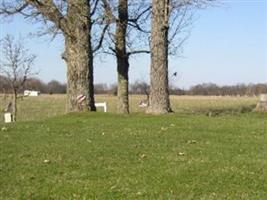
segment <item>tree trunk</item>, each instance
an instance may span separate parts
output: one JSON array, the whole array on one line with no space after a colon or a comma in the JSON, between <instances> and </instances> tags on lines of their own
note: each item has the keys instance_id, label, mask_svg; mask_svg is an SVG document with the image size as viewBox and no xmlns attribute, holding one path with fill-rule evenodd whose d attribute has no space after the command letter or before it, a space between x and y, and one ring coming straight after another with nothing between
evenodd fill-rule
<instances>
[{"instance_id":1,"label":"tree trunk","mask_svg":"<svg viewBox=\"0 0 267 200\"><path fill-rule=\"evenodd\" d=\"M169 0L153 0L152 11L152 26L151 49L151 57L150 80L150 91L149 106L147 111L148 113L159 114L171 112L169 96L168 79L168 40L169 18Z\"/></svg>"},{"instance_id":2,"label":"tree trunk","mask_svg":"<svg viewBox=\"0 0 267 200\"><path fill-rule=\"evenodd\" d=\"M126 36L128 17L128 0L119 0L118 17L119 17L116 24L116 43L115 45L117 62L118 84L118 100L117 109L119 113L129 114L129 107L128 86L128 78L129 64L127 52L126 47Z\"/></svg>"},{"instance_id":3,"label":"tree trunk","mask_svg":"<svg viewBox=\"0 0 267 200\"><path fill-rule=\"evenodd\" d=\"M91 29L90 6L89 1L85 0L69 0L69 4L67 17L67 21L69 30L64 33L65 39L65 50L63 58L66 60L67 66L67 111L81 111L79 104L78 106L77 97L80 95L86 95L86 101L82 107L82 110L86 110L95 111L94 93L93 76L93 57L91 41Z\"/></svg>"},{"instance_id":4,"label":"tree trunk","mask_svg":"<svg viewBox=\"0 0 267 200\"><path fill-rule=\"evenodd\" d=\"M17 114L17 90L15 89L13 89L13 93L12 106L12 121L15 122L16 122Z\"/></svg>"}]
</instances>

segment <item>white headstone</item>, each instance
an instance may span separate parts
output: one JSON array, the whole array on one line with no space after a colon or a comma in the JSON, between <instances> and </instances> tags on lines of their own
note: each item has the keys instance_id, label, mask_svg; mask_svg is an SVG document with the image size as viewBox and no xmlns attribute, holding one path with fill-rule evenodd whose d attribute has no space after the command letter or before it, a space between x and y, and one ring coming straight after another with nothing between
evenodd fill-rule
<instances>
[{"instance_id":1,"label":"white headstone","mask_svg":"<svg viewBox=\"0 0 267 200\"><path fill-rule=\"evenodd\" d=\"M260 97L260 101L265 102L267 102L267 94L261 94Z\"/></svg>"},{"instance_id":2,"label":"white headstone","mask_svg":"<svg viewBox=\"0 0 267 200\"><path fill-rule=\"evenodd\" d=\"M261 94L260 96L260 100L257 105L255 111L262 112L266 112L267 114L267 94Z\"/></svg>"},{"instance_id":3,"label":"white headstone","mask_svg":"<svg viewBox=\"0 0 267 200\"><path fill-rule=\"evenodd\" d=\"M12 121L12 114L10 113L5 113L4 116L5 123L11 123Z\"/></svg>"}]
</instances>

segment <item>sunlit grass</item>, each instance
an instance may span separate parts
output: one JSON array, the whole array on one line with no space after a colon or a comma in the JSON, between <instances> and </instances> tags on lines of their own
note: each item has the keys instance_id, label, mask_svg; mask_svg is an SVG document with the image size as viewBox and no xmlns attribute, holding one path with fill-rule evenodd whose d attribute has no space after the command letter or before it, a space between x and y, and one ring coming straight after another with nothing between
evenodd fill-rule
<instances>
[{"instance_id":1,"label":"sunlit grass","mask_svg":"<svg viewBox=\"0 0 267 200\"><path fill-rule=\"evenodd\" d=\"M266 158L267 150L267 119L265 114L248 113L237 115L224 115L216 117L210 117L203 115L174 114L159 116L154 116L142 114L133 114L129 116L106 113L74 113L35 122L20 122L3 126L0 132L0 199L63 199L163 199L191 199L220 200L224 199L263 200L267 197L267 162Z\"/></svg>"},{"instance_id":2,"label":"sunlit grass","mask_svg":"<svg viewBox=\"0 0 267 200\"><path fill-rule=\"evenodd\" d=\"M236 97L194 96L171 96L171 104L173 109L176 113L180 113L207 114L210 112L225 112L229 113L234 112L238 112L245 108L254 108L258 100L258 97ZM27 97L22 100L18 100L18 121L24 121L39 120L44 119L48 117L65 114L66 95L41 95L37 97ZM108 112L116 113L116 109L117 97L110 95L96 95L96 102L108 102ZM130 111L133 113L145 112L145 108L140 108L138 104L140 100L145 99L145 96L135 95L130 95ZM3 95L0 95L0 103L1 107L0 110L3 111L4 107L9 102L10 98L4 99ZM104 111L100 108L98 108L100 112Z\"/></svg>"}]
</instances>

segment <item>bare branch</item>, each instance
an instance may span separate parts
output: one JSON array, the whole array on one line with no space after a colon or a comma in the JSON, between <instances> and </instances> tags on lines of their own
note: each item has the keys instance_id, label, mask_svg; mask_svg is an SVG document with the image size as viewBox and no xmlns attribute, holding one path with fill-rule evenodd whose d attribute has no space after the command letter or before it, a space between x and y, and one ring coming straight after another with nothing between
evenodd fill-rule
<instances>
[{"instance_id":1,"label":"bare branch","mask_svg":"<svg viewBox=\"0 0 267 200\"><path fill-rule=\"evenodd\" d=\"M134 18L129 19L128 21L136 23L134 22L136 22L145 14L149 12L151 12L152 7L150 4L148 7L141 12Z\"/></svg>"},{"instance_id":2,"label":"bare branch","mask_svg":"<svg viewBox=\"0 0 267 200\"><path fill-rule=\"evenodd\" d=\"M92 17L94 15L97 9L99 2L99 0L95 0L93 8L90 14Z\"/></svg>"},{"instance_id":3,"label":"bare branch","mask_svg":"<svg viewBox=\"0 0 267 200\"><path fill-rule=\"evenodd\" d=\"M141 27L137 22L133 21L129 21L128 24L130 26L131 26L139 31L144 33L148 33L149 35L150 31L145 30L142 28Z\"/></svg>"},{"instance_id":4,"label":"bare branch","mask_svg":"<svg viewBox=\"0 0 267 200\"><path fill-rule=\"evenodd\" d=\"M27 8L29 6L28 3L24 2L22 2L16 5L11 7L11 6L6 5L6 3L5 2L1 2L0 13L0 15L7 15L5 16L13 15L19 13L20 13L24 15L23 10Z\"/></svg>"},{"instance_id":5,"label":"bare branch","mask_svg":"<svg viewBox=\"0 0 267 200\"><path fill-rule=\"evenodd\" d=\"M112 23L116 22L117 19L116 18L112 11L110 3L108 1L110 0L102 0L103 4L104 12L105 10L104 16L105 14L105 19L107 22L108 23Z\"/></svg>"},{"instance_id":6,"label":"bare branch","mask_svg":"<svg viewBox=\"0 0 267 200\"><path fill-rule=\"evenodd\" d=\"M151 52L148 50L135 50L137 51L132 51L127 53L128 56L136 54L145 54L143 53L148 54Z\"/></svg>"},{"instance_id":7,"label":"bare branch","mask_svg":"<svg viewBox=\"0 0 267 200\"><path fill-rule=\"evenodd\" d=\"M95 52L99 50L102 46L102 45L104 38L104 37L109 26L109 24L106 24L103 29L101 34L100 37L98 44L94 49L93 52Z\"/></svg>"},{"instance_id":8,"label":"bare branch","mask_svg":"<svg viewBox=\"0 0 267 200\"><path fill-rule=\"evenodd\" d=\"M29 76L33 75L32 68L37 55L29 54L27 48L26 50L21 42L18 42L16 44L14 38L9 35L8 35L1 41L2 51L3 57L1 58L0 65L0 74L5 76L11 85L12 88L17 90L20 88L22 88L25 82Z\"/></svg>"},{"instance_id":9,"label":"bare branch","mask_svg":"<svg viewBox=\"0 0 267 200\"><path fill-rule=\"evenodd\" d=\"M25 0L28 4L34 7L45 17L49 20L53 22L57 27L63 31L67 31L67 24L66 20L64 16L59 10L54 3L53 0L45 0L41 2L37 0Z\"/></svg>"}]
</instances>

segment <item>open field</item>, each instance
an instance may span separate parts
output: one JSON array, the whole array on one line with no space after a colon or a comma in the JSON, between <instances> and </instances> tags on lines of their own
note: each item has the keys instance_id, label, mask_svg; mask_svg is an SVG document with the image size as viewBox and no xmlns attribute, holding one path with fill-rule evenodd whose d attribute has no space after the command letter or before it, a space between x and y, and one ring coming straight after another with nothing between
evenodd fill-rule
<instances>
[{"instance_id":1,"label":"open field","mask_svg":"<svg viewBox=\"0 0 267 200\"><path fill-rule=\"evenodd\" d=\"M226 199L265 200L267 195L267 115L249 112L250 107L256 104L258 98L224 97L172 97L172 103L176 113L162 116L155 116L139 113L138 102L141 97L137 96L131 96L132 111L136 113L127 116L110 113L78 113L64 114L64 106L65 97L61 95L44 96L24 99L20 105L19 122L7 125L0 124L0 199L45 199L53 199L57 200L74 199L179 199L184 200L188 199L219 200ZM109 97L110 112L115 112L115 97ZM97 96L98 101L106 100L106 96ZM216 115L207 116L210 111Z\"/></svg>"},{"instance_id":2,"label":"open field","mask_svg":"<svg viewBox=\"0 0 267 200\"><path fill-rule=\"evenodd\" d=\"M256 104L259 99L258 97L228 97L206 96L171 96L171 102L173 110L177 113L190 114L206 114L211 111L215 113L231 113L251 111L251 109L255 108ZM37 97L27 97L22 100L18 100L18 121L27 121L43 119L53 116L60 115L65 113L65 109L66 95L42 95ZM102 102L106 101L108 104L108 112L115 113L116 111L116 102L117 98L115 96L103 95L96 95L96 102ZM134 113L139 112L143 112L146 110L143 108L139 108L138 104L141 99L145 99L145 96L135 95L130 95L130 110ZM3 111L5 105L7 105L11 97L6 98L2 95L0 95L0 111Z\"/></svg>"}]
</instances>

